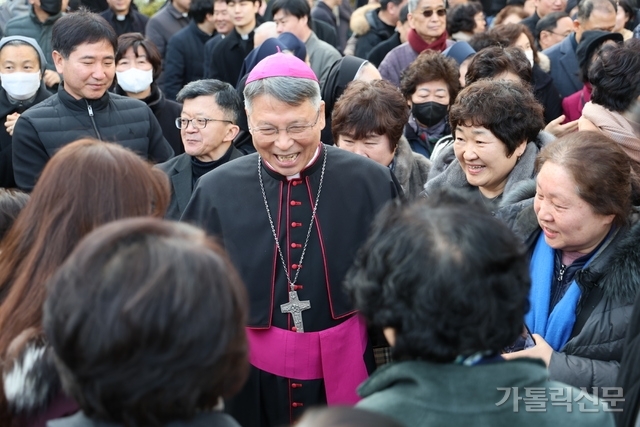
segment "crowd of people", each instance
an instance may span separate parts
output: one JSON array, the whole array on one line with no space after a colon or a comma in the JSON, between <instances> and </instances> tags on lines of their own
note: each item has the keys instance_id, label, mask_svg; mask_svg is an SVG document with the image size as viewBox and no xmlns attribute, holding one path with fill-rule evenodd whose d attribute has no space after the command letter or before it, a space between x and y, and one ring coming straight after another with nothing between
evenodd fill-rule
<instances>
[{"instance_id":1,"label":"crowd of people","mask_svg":"<svg viewBox=\"0 0 640 427\"><path fill-rule=\"evenodd\" d=\"M152 12L131 0L7 0L0 9L0 199L0 427L279 427L531 425L630 427L640 424L640 56L640 12L632 0L388 0L351 3L345 0L170 0Z\"/></svg>"}]
</instances>

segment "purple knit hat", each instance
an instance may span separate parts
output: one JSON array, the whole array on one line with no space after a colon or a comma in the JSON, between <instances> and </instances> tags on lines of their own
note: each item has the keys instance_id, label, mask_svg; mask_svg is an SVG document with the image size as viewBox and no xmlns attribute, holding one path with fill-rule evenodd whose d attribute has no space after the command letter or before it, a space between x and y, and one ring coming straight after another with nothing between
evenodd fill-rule
<instances>
[{"instance_id":1,"label":"purple knit hat","mask_svg":"<svg viewBox=\"0 0 640 427\"><path fill-rule=\"evenodd\" d=\"M254 81L272 77L290 77L308 79L318 82L318 78L309 66L304 62L295 56L279 52L265 58L257 64L249 74L246 81L246 85Z\"/></svg>"}]
</instances>

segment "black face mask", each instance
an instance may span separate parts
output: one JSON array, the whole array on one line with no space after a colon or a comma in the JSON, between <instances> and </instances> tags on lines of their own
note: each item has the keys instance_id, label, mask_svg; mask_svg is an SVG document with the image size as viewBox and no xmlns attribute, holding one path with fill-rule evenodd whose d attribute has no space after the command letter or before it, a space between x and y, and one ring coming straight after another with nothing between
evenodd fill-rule
<instances>
[{"instance_id":1,"label":"black face mask","mask_svg":"<svg viewBox=\"0 0 640 427\"><path fill-rule=\"evenodd\" d=\"M50 15L54 15L58 14L61 10L62 2L62 0L41 0L40 5L40 6L42 10Z\"/></svg>"},{"instance_id":2,"label":"black face mask","mask_svg":"<svg viewBox=\"0 0 640 427\"><path fill-rule=\"evenodd\" d=\"M435 102L424 102L426 103L413 104L411 110L414 118L421 124L427 127L433 126L439 123L447 114L448 110L448 106Z\"/></svg>"}]
</instances>

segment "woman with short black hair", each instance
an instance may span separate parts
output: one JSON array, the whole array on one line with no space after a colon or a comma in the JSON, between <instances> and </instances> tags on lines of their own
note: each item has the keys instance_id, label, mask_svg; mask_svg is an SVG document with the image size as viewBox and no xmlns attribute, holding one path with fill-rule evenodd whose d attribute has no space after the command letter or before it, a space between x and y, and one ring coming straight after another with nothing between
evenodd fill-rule
<instances>
[{"instance_id":1,"label":"woman with short black hair","mask_svg":"<svg viewBox=\"0 0 640 427\"><path fill-rule=\"evenodd\" d=\"M44 306L44 327L64 387L79 404L83 412L48 423L50 427L111 425L118 426L164 426L177 421L183 426L239 427L237 423L222 411L224 398L233 396L242 386L248 374L248 349L245 331L247 299L243 284L223 249L207 237L203 231L189 225L148 218L118 221L95 230L84 239L48 283L48 296Z\"/></svg>"}]
</instances>

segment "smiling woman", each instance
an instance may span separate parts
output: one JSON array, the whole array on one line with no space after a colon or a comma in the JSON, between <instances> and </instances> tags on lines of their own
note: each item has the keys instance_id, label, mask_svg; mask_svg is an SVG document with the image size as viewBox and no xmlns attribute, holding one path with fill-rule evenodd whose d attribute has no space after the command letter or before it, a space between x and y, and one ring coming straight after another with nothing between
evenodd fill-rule
<instances>
[{"instance_id":1,"label":"smiling woman","mask_svg":"<svg viewBox=\"0 0 640 427\"><path fill-rule=\"evenodd\" d=\"M433 164L425 189L427 194L442 186L451 186L463 188L476 189L489 208L495 210L499 207L504 193L510 191L520 181L531 179L534 175L534 164L537 153L548 137L539 134L544 125L542 108L528 89L518 82L502 80L482 80L470 85L461 92L449 113L451 127L454 133L455 140L444 146L432 160Z\"/></svg>"},{"instance_id":2,"label":"smiling woman","mask_svg":"<svg viewBox=\"0 0 640 427\"><path fill-rule=\"evenodd\" d=\"M637 242L640 235L640 226L631 224L631 201L634 182L630 159L616 143L600 133L580 131L554 141L542 150L537 161L538 171L535 199L514 216L516 220L511 224L514 230L530 230L523 235L530 250L532 287L529 299L532 308L526 316L527 327L535 334L536 346L510 355L511 358L534 357L543 359L549 367L550 378L578 387L595 388L594 394L602 394L602 387L615 387L623 343L640 280L638 276Z\"/></svg>"}]
</instances>

